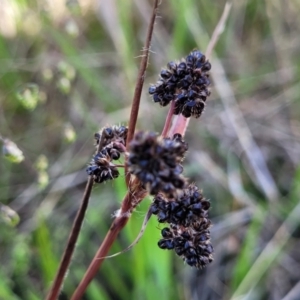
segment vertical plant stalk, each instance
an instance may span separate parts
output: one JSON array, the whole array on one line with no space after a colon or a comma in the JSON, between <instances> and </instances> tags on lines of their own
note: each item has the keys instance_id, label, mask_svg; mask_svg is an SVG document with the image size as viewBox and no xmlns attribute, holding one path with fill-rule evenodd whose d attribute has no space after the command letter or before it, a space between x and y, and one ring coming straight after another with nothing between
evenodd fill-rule
<instances>
[{"instance_id":1,"label":"vertical plant stalk","mask_svg":"<svg viewBox=\"0 0 300 300\"><path fill-rule=\"evenodd\" d=\"M94 181L93 177L89 176L85 189L82 199L80 208L79 209L74 220L65 250L61 259L57 273L51 288L45 300L55 300L58 298L61 288L64 279L69 266L76 244L81 228L88 205L89 200L91 193ZM97 152L98 154L103 146L104 135L102 135L97 148Z\"/></svg>"},{"instance_id":2,"label":"vertical plant stalk","mask_svg":"<svg viewBox=\"0 0 300 300\"><path fill-rule=\"evenodd\" d=\"M228 18L231 9L232 3L230 2L226 2L222 15L217 25L214 30L212 37L210 40L205 54L207 59L211 58L212 52L213 50L225 28L225 24ZM173 136L176 133L180 133L183 137L189 124L190 118L186 118L182 115L180 114L174 118L172 126L169 133L169 136Z\"/></svg>"},{"instance_id":3,"label":"vertical plant stalk","mask_svg":"<svg viewBox=\"0 0 300 300\"><path fill-rule=\"evenodd\" d=\"M120 231L124 228L128 221L134 208L147 194L140 186L139 182L135 177L133 180L128 172L127 159L125 156L125 167L126 183L129 190L122 202L120 212L113 222L102 243L85 274L71 298L71 300L80 300L89 284L95 276ZM144 47L135 89L132 105L128 129L126 144L128 149L129 144L133 137L135 130L139 109L141 94L143 86L149 55L155 20L156 18L158 6L158 0L155 0Z\"/></svg>"},{"instance_id":4,"label":"vertical plant stalk","mask_svg":"<svg viewBox=\"0 0 300 300\"><path fill-rule=\"evenodd\" d=\"M151 17L148 28L145 44L142 51L143 52L138 75L135 89L131 108L131 112L129 121L127 138L126 143L128 151L129 144L132 139L133 138L137 121L140 103L141 95L145 77L145 72L147 67L150 49L151 43L154 27L155 20L157 15L158 4L158 0L155 0ZM126 183L129 187L130 175L128 172L127 163L127 159L126 157L125 167Z\"/></svg>"},{"instance_id":5,"label":"vertical plant stalk","mask_svg":"<svg viewBox=\"0 0 300 300\"><path fill-rule=\"evenodd\" d=\"M114 220L101 245L93 259L83 278L72 296L70 300L77 300L81 299L87 287L92 280L94 278L106 256L111 247L120 231L122 230L127 223L130 217L129 213L125 214L121 214ZM131 196L127 193L122 203L129 202L125 201Z\"/></svg>"},{"instance_id":6,"label":"vertical plant stalk","mask_svg":"<svg viewBox=\"0 0 300 300\"><path fill-rule=\"evenodd\" d=\"M46 299L49 300L55 300L58 298L63 281L71 260L77 240L85 214L88 205L89 199L94 181L92 176L90 176L87 183L81 204L74 221L68 241L63 255L60 263L58 271L51 289Z\"/></svg>"}]
</instances>

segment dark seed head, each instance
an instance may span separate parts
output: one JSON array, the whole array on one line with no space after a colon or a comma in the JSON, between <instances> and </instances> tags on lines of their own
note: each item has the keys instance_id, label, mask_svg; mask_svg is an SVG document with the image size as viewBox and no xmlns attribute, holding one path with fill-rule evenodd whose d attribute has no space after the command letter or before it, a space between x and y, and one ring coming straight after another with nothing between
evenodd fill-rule
<instances>
[{"instance_id":1,"label":"dark seed head","mask_svg":"<svg viewBox=\"0 0 300 300\"><path fill-rule=\"evenodd\" d=\"M163 249L167 249L169 250L174 249L174 244L172 240L168 240L162 239L158 241L158 244L159 248Z\"/></svg>"},{"instance_id":2,"label":"dark seed head","mask_svg":"<svg viewBox=\"0 0 300 300\"><path fill-rule=\"evenodd\" d=\"M158 102L162 106L167 106L173 99L175 102L174 115L182 114L186 118L192 117L199 118L204 110L204 105L196 99L199 99L205 101L209 94L208 87L210 83L208 71L211 69L211 64L207 61L205 56L198 50L193 50L184 60L178 63L172 61L167 64L168 69L163 69L160 74L160 77L157 83L149 87L149 92L153 97L154 102Z\"/></svg>"},{"instance_id":3,"label":"dark seed head","mask_svg":"<svg viewBox=\"0 0 300 300\"><path fill-rule=\"evenodd\" d=\"M173 234L171 230L169 229L171 228L166 228L168 227L164 228L163 228L161 232L162 236L165 238L172 238L173 236Z\"/></svg>"}]
</instances>

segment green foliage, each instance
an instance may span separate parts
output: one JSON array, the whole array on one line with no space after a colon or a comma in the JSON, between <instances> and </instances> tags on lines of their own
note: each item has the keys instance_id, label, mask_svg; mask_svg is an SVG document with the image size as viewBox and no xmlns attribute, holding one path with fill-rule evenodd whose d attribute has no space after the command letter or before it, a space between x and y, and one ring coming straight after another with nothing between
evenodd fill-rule
<instances>
[{"instance_id":1,"label":"green foliage","mask_svg":"<svg viewBox=\"0 0 300 300\"><path fill-rule=\"evenodd\" d=\"M36 107L39 101L39 88L36 84L32 83L29 83L19 88L16 93L16 98L19 103L26 109L30 110L34 110Z\"/></svg>"},{"instance_id":2,"label":"green foliage","mask_svg":"<svg viewBox=\"0 0 300 300\"><path fill-rule=\"evenodd\" d=\"M13 227L17 226L18 222L19 224L20 219L19 215L13 210L9 207L0 203L0 224L3 223L7 224Z\"/></svg>"},{"instance_id":3,"label":"green foliage","mask_svg":"<svg viewBox=\"0 0 300 300\"><path fill-rule=\"evenodd\" d=\"M17 164L23 161L24 160L24 156L23 153L18 147L15 143L7 139L4 139L3 142L2 151L3 155L9 162L13 163L17 163Z\"/></svg>"}]
</instances>

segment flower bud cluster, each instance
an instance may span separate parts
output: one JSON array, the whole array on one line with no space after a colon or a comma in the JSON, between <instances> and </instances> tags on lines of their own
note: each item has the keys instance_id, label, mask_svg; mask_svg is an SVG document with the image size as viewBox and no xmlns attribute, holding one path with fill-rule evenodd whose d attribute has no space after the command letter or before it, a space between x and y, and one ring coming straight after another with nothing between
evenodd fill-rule
<instances>
[{"instance_id":1,"label":"flower bud cluster","mask_svg":"<svg viewBox=\"0 0 300 300\"><path fill-rule=\"evenodd\" d=\"M138 177L138 178L149 192L154 195L160 192L170 196L175 194L177 189L182 189L185 185L185 179L181 174L183 170L182 166L180 164L188 147L186 143L182 139L181 134L175 134L172 139L168 138L163 138L152 132L138 132L134 137L130 144L129 150L130 152L128 160L129 171Z\"/></svg>"},{"instance_id":2,"label":"flower bud cluster","mask_svg":"<svg viewBox=\"0 0 300 300\"><path fill-rule=\"evenodd\" d=\"M89 165L86 170L89 176L93 176L95 182L99 183L119 177L119 172L116 166L112 161L120 158L121 153L125 152L125 146L128 128L124 126L114 126L110 127L106 127L101 130L97 133L95 133L95 138L97 149L101 142L101 148L93 157Z\"/></svg>"},{"instance_id":3,"label":"flower bud cluster","mask_svg":"<svg viewBox=\"0 0 300 300\"><path fill-rule=\"evenodd\" d=\"M174 115L182 114L185 118L192 117L199 118L204 109L206 100L210 93L208 89L210 83L208 71L211 69L211 64L201 52L197 50L194 50L184 59L180 62L168 62L167 69L163 69L160 74L159 79L156 84L150 86L149 92L153 97L153 101L158 103L162 106L167 106L173 99L175 102Z\"/></svg>"},{"instance_id":4,"label":"flower bud cluster","mask_svg":"<svg viewBox=\"0 0 300 300\"><path fill-rule=\"evenodd\" d=\"M208 217L208 212L210 205L209 201L204 198L202 194L195 185L190 185L183 190L174 198L165 198L163 195L159 194L155 197L150 209L153 214L157 215L159 223L169 223L171 227L162 228L162 239L158 241L158 246L162 249L174 249L177 255L181 256L188 265L198 268L202 268L212 261L213 248L210 241L210 232L209 230L211 223Z\"/></svg>"}]
</instances>

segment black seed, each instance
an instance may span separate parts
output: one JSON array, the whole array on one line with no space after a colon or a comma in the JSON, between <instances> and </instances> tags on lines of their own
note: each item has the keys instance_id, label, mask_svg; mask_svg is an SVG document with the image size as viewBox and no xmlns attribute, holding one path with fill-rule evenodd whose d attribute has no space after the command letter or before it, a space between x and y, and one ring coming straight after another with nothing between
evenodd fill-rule
<instances>
[{"instance_id":1,"label":"black seed","mask_svg":"<svg viewBox=\"0 0 300 300\"><path fill-rule=\"evenodd\" d=\"M162 236L165 238L171 238L173 237L173 233L171 232L170 228L163 228L161 232Z\"/></svg>"},{"instance_id":2,"label":"black seed","mask_svg":"<svg viewBox=\"0 0 300 300\"><path fill-rule=\"evenodd\" d=\"M174 249L174 244L172 240L167 240L163 239L158 241L158 246L162 249L167 249L169 250Z\"/></svg>"},{"instance_id":3,"label":"black seed","mask_svg":"<svg viewBox=\"0 0 300 300\"><path fill-rule=\"evenodd\" d=\"M105 134L105 137L109 138L113 137L113 132L112 128L108 127L109 128L105 128L103 131L104 136Z\"/></svg>"},{"instance_id":4,"label":"black seed","mask_svg":"<svg viewBox=\"0 0 300 300\"><path fill-rule=\"evenodd\" d=\"M156 86L152 85L154 86L150 86L149 89L149 94L154 94L156 91Z\"/></svg>"},{"instance_id":5,"label":"black seed","mask_svg":"<svg viewBox=\"0 0 300 300\"><path fill-rule=\"evenodd\" d=\"M197 259L197 257L191 257L186 259L185 258L185 262L189 265L192 266L196 266L198 264Z\"/></svg>"},{"instance_id":6,"label":"black seed","mask_svg":"<svg viewBox=\"0 0 300 300\"><path fill-rule=\"evenodd\" d=\"M200 202L201 203L196 203L192 205L191 205L190 209L195 213L197 213L201 212L202 208L202 203Z\"/></svg>"},{"instance_id":7,"label":"black seed","mask_svg":"<svg viewBox=\"0 0 300 300\"><path fill-rule=\"evenodd\" d=\"M208 62L207 62L203 65L202 69L205 73L206 72L210 70L211 68L211 64Z\"/></svg>"},{"instance_id":8,"label":"black seed","mask_svg":"<svg viewBox=\"0 0 300 300\"><path fill-rule=\"evenodd\" d=\"M170 77L172 74L170 71L163 69L160 74L160 75L163 79L167 79L170 78Z\"/></svg>"},{"instance_id":9,"label":"black seed","mask_svg":"<svg viewBox=\"0 0 300 300\"><path fill-rule=\"evenodd\" d=\"M168 218L168 214L165 212L161 211L157 214L158 220L160 223L161 223L165 222Z\"/></svg>"},{"instance_id":10,"label":"black seed","mask_svg":"<svg viewBox=\"0 0 300 300\"><path fill-rule=\"evenodd\" d=\"M203 209L206 210L208 210L210 207L210 202L206 201L203 201L202 206L203 204Z\"/></svg>"},{"instance_id":11,"label":"black seed","mask_svg":"<svg viewBox=\"0 0 300 300\"><path fill-rule=\"evenodd\" d=\"M180 204L178 202L174 201L173 200L170 204L170 211L173 212L177 210L180 206Z\"/></svg>"},{"instance_id":12,"label":"black seed","mask_svg":"<svg viewBox=\"0 0 300 300\"><path fill-rule=\"evenodd\" d=\"M171 61L171 62L168 63L167 66L170 70L174 70L173 71L177 69L177 64L176 63Z\"/></svg>"},{"instance_id":13,"label":"black seed","mask_svg":"<svg viewBox=\"0 0 300 300\"><path fill-rule=\"evenodd\" d=\"M185 250L184 248L180 247L175 247L175 250L176 254L180 256L184 254Z\"/></svg>"},{"instance_id":14,"label":"black seed","mask_svg":"<svg viewBox=\"0 0 300 300\"><path fill-rule=\"evenodd\" d=\"M157 94L154 94L153 97L154 102L160 102L162 99L161 95Z\"/></svg>"},{"instance_id":15,"label":"black seed","mask_svg":"<svg viewBox=\"0 0 300 300\"><path fill-rule=\"evenodd\" d=\"M191 247L189 247L186 252L185 254L187 258L189 258L196 257L197 255L196 249Z\"/></svg>"},{"instance_id":16,"label":"black seed","mask_svg":"<svg viewBox=\"0 0 300 300\"><path fill-rule=\"evenodd\" d=\"M151 213L155 215L159 212L159 208L156 206L158 205L152 204L150 208Z\"/></svg>"}]
</instances>

